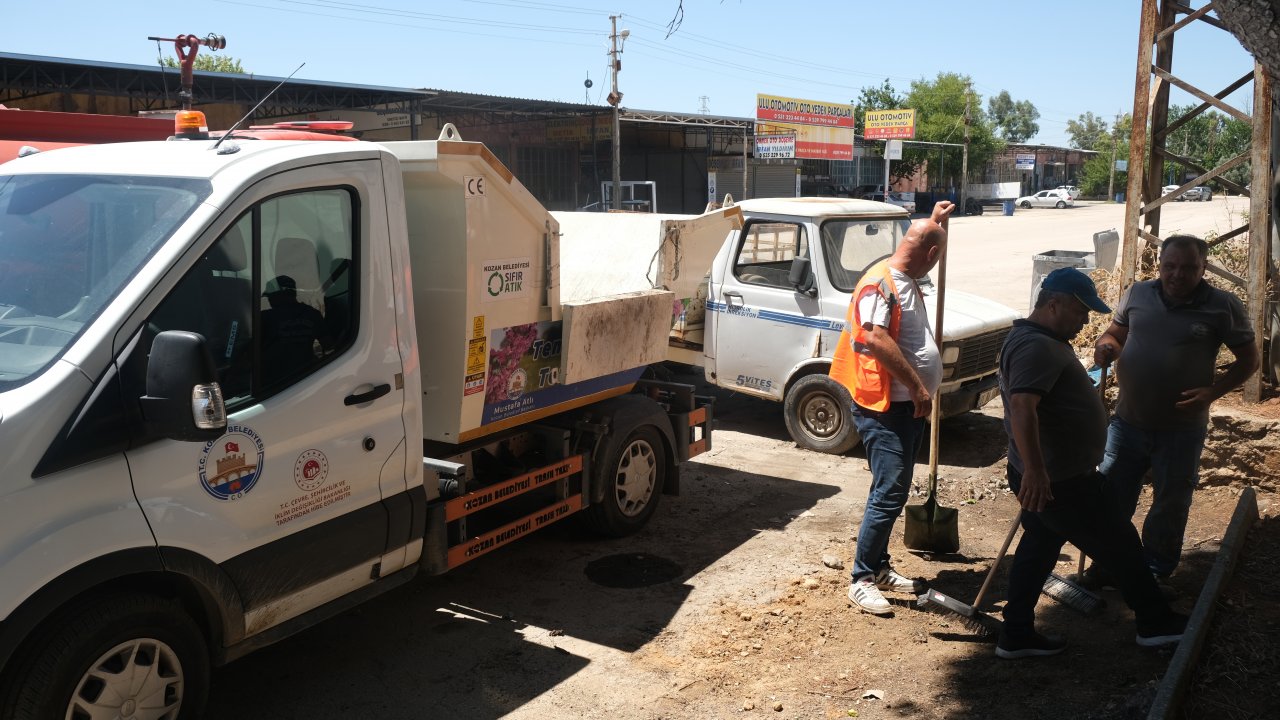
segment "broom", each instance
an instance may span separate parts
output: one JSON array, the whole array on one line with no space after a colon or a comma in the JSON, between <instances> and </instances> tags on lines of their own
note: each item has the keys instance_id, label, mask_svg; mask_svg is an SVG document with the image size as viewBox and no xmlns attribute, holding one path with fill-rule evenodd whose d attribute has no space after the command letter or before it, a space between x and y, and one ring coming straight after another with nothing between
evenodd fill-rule
<instances>
[{"instance_id":1,"label":"broom","mask_svg":"<svg viewBox=\"0 0 1280 720\"><path fill-rule=\"evenodd\" d=\"M936 612L954 618L972 632L983 637L998 633L1003 621L978 610L987 592L1020 524L1021 509L1013 520L1005 539L972 605L966 604L932 588L917 597L917 608Z\"/></svg>"}]
</instances>

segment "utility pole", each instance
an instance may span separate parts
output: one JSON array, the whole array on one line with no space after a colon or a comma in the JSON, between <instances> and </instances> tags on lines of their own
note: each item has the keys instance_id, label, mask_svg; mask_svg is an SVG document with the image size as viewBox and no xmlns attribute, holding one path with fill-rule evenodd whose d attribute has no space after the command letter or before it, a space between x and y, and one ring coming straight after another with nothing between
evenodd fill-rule
<instances>
[{"instance_id":1,"label":"utility pole","mask_svg":"<svg viewBox=\"0 0 1280 720\"><path fill-rule=\"evenodd\" d=\"M612 209L621 209L621 176L620 165L621 161L620 152L621 147L620 128L620 106L622 95L618 89L618 74L621 69L619 39L621 37L624 43L629 31L624 29L620 35L617 30L617 15L611 15L611 35L610 63L612 83L611 91L607 99L609 104L613 106L612 157Z\"/></svg>"},{"instance_id":2,"label":"utility pole","mask_svg":"<svg viewBox=\"0 0 1280 720\"><path fill-rule=\"evenodd\" d=\"M1115 198L1114 188L1114 184L1119 136L1119 125L1121 114L1117 112L1115 122L1113 126L1112 148L1107 197L1109 201Z\"/></svg>"},{"instance_id":3,"label":"utility pole","mask_svg":"<svg viewBox=\"0 0 1280 720\"><path fill-rule=\"evenodd\" d=\"M966 214L968 153L970 138L970 111L971 91L967 82L966 85L966 92L964 118L964 144L962 152L962 166L959 197L959 210L961 214Z\"/></svg>"}]
</instances>

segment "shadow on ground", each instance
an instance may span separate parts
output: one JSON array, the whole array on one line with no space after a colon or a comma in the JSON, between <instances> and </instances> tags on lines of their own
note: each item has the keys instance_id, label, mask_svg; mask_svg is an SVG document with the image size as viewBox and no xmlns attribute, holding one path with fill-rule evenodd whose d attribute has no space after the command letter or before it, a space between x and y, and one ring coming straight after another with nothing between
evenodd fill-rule
<instances>
[{"instance_id":1,"label":"shadow on ground","mask_svg":"<svg viewBox=\"0 0 1280 720\"><path fill-rule=\"evenodd\" d=\"M795 516L838 492L836 487L716 468L693 462L684 465L683 496L663 498L656 518L638 535L616 541L586 536L573 522L563 523L440 577L418 579L341 616L217 671L208 716L267 718L498 718L519 708L585 668L592 660L569 649L583 641L630 653L661 634L691 592L689 579L765 530L779 530Z\"/></svg>"},{"instance_id":2,"label":"shadow on ground","mask_svg":"<svg viewBox=\"0 0 1280 720\"><path fill-rule=\"evenodd\" d=\"M1060 656L1012 661L996 661L989 646L965 656L946 672L945 687L933 692L946 697L947 717L982 718L992 720L1121 720L1145 718L1173 652L1137 647L1132 615L1117 591L1103 590L1106 607L1088 618L1065 605L1050 601L1040 603L1036 622L1041 631L1064 636L1071 645ZM1274 518L1261 520L1254 529L1233 583L1219 604L1219 618L1200 657L1199 672L1180 718L1241 718L1280 717L1280 706L1273 692L1280 682L1280 588L1275 579L1276 550L1280 525ZM1217 557L1216 547L1190 551L1169 584L1178 592L1172 607L1189 614ZM968 570L941 569L932 585L965 602L972 602L990 564ZM1005 557L986 611L999 619L1010 558ZM993 644L994 638L981 640L957 627L930 633L939 640ZM919 715L903 708L906 717Z\"/></svg>"}]
</instances>

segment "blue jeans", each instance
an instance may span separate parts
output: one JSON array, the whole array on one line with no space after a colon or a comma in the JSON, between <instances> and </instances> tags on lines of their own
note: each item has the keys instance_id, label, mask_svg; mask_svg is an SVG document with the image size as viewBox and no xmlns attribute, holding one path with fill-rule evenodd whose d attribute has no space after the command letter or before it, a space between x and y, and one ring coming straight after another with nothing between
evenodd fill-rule
<instances>
[{"instance_id":1,"label":"blue jeans","mask_svg":"<svg viewBox=\"0 0 1280 720\"><path fill-rule=\"evenodd\" d=\"M872 483L857 538L855 560L851 575L854 582L877 573L880 569L889 565L888 545L893 526L903 509L908 498L916 458L924 432L925 418L914 418L914 405L911 401L891 402L887 411L878 412L853 404L853 419L872 470Z\"/></svg>"},{"instance_id":2,"label":"blue jeans","mask_svg":"<svg viewBox=\"0 0 1280 720\"><path fill-rule=\"evenodd\" d=\"M1153 502L1142 527L1142 540L1148 565L1152 572L1163 576L1171 574L1179 564L1187 518L1199 477L1198 470L1207 432L1207 427L1186 429L1147 431L1130 424L1117 416L1111 419L1104 458L1098 470L1107 478L1111 505L1122 517L1129 519L1134 515L1146 472L1151 471L1153 490Z\"/></svg>"},{"instance_id":3,"label":"blue jeans","mask_svg":"<svg viewBox=\"0 0 1280 720\"><path fill-rule=\"evenodd\" d=\"M1069 541L1109 570L1126 602L1138 618L1154 618L1168 614L1169 609L1153 577L1146 570L1137 531L1128 520L1119 517L1107 507L1105 481L1099 473L1094 472L1083 476L1051 483L1053 498L1041 512L1022 512L1021 524L1024 531L1014 555L1008 578L1007 602L1003 611L1005 633L1022 638L1033 631L1034 611L1045 580L1054 569L1064 543ZM1010 489L1017 493L1021 484L1021 475L1010 467L1008 474Z\"/></svg>"}]
</instances>

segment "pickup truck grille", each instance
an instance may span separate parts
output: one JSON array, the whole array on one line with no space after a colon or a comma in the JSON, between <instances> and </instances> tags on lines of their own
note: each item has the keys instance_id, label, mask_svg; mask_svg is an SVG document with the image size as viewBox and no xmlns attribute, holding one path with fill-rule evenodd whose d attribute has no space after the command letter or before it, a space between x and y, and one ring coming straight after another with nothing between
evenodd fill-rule
<instances>
[{"instance_id":1,"label":"pickup truck grille","mask_svg":"<svg viewBox=\"0 0 1280 720\"><path fill-rule=\"evenodd\" d=\"M1005 339L1011 328L1007 327L962 340L959 345L960 349L955 372L951 375L951 379L963 379L986 374L998 369L998 358Z\"/></svg>"}]
</instances>

